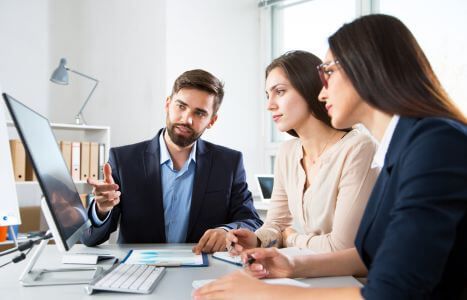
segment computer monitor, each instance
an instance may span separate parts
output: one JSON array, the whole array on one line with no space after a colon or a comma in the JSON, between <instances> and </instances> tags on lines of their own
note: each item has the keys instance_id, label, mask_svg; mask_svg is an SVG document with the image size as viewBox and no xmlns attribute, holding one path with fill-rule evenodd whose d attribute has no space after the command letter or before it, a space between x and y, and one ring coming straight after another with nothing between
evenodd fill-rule
<instances>
[{"instance_id":1,"label":"computer monitor","mask_svg":"<svg viewBox=\"0 0 467 300\"><path fill-rule=\"evenodd\" d=\"M43 193L43 198L41 202L42 211L59 250L64 252L69 250L81 237L84 231L91 226L86 210L83 206L76 188L62 156L53 132L47 119L10 96L4 93L3 97L14 122L19 135L24 145L26 152L29 157ZM84 282L62 282L46 283L34 282L34 276L30 276L29 280L24 279L23 285L68 284ZM28 266L28 272L31 272L32 266ZM35 262L35 258L30 260Z\"/></svg>"},{"instance_id":2,"label":"computer monitor","mask_svg":"<svg viewBox=\"0 0 467 300\"><path fill-rule=\"evenodd\" d=\"M259 191L260 191L260 195L262 200L267 202L270 201L272 193L274 182L274 176L270 174L265 174L267 175L255 175Z\"/></svg>"}]
</instances>

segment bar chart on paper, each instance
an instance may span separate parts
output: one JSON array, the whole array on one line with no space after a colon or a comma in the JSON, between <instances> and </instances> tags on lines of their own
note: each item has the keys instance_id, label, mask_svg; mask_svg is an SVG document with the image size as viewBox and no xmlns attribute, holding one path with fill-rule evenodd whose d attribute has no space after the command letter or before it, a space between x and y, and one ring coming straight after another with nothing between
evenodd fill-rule
<instances>
[{"instance_id":1,"label":"bar chart on paper","mask_svg":"<svg viewBox=\"0 0 467 300\"><path fill-rule=\"evenodd\" d=\"M208 266L207 254L202 254L198 255L192 252L191 249L174 249L170 250L158 249L146 249L144 250L130 250L125 258L122 263L127 264L145 264L159 266L178 266L185 267Z\"/></svg>"}]
</instances>

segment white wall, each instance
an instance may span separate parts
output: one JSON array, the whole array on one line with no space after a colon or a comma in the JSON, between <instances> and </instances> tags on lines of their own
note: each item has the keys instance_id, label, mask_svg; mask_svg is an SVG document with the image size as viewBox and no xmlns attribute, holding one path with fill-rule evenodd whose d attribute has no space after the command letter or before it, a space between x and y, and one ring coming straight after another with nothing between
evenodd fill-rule
<instances>
[{"instance_id":1,"label":"white wall","mask_svg":"<svg viewBox=\"0 0 467 300\"><path fill-rule=\"evenodd\" d=\"M50 10L50 21L51 43L50 60L53 64L51 70L57 65L61 57L67 57L69 67L99 79L100 83L84 112L85 120L90 124L111 126L111 145L121 145L135 142L152 137L158 127L162 126L163 116L161 109L165 93L165 2L149 0L132 1L120 0L88 1L51 1ZM71 122L93 86L94 82L70 73L70 86L51 85L51 120L62 122Z\"/></svg>"},{"instance_id":2,"label":"white wall","mask_svg":"<svg viewBox=\"0 0 467 300\"><path fill-rule=\"evenodd\" d=\"M7 93L20 100L41 114L48 115L48 76L50 76L48 63L49 39L49 32L47 27L48 13L48 1L44 0L25 1L5 0L0 0L0 87Z\"/></svg>"},{"instance_id":3,"label":"white wall","mask_svg":"<svg viewBox=\"0 0 467 300\"><path fill-rule=\"evenodd\" d=\"M259 11L256 0L237 0L233 1L205 0L201 1L185 0L167 1L167 83L166 90L170 92L173 82L179 74L188 69L201 68L209 71L224 81L225 85L225 95L223 103L218 113L219 117L217 123L210 129L205 132L204 138L210 141L242 151L244 155L244 161L250 187L256 189L253 183L253 173L260 173L263 161L261 129L262 124L261 113L264 108L264 98L259 98L258 88L261 84L258 76L260 55L259 51L260 43Z\"/></svg>"},{"instance_id":4,"label":"white wall","mask_svg":"<svg viewBox=\"0 0 467 300\"><path fill-rule=\"evenodd\" d=\"M256 0L140 0L136 1L120 0L82 0L78 1L40 0L0 0L0 36L9 48L0 47L0 84L4 89L38 110L54 122L73 123L75 115L91 90L93 82L71 73L69 86L62 86L51 83L49 77L58 64L60 57L66 57L70 68L99 79L100 83L84 112L87 124L111 126L111 145L116 146L136 142L153 137L159 128L165 124L164 102L176 77L188 69L201 68L208 70L225 82L225 98L219 113L218 123L203 135L207 140L242 151L250 185L254 190L253 173L262 173L263 157L261 143L263 99L259 97L260 84L259 67L260 50L259 13ZM20 71L28 69L26 81ZM14 73L5 79L6 71Z\"/></svg>"}]
</instances>

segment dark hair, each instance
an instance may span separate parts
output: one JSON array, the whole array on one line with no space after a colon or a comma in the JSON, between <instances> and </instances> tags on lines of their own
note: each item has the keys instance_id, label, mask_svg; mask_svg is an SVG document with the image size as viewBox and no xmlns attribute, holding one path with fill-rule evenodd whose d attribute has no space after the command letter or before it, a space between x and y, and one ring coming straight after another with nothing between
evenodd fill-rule
<instances>
[{"instance_id":1,"label":"dark hair","mask_svg":"<svg viewBox=\"0 0 467 300\"><path fill-rule=\"evenodd\" d=\"M332 127L330 118L325 107L325 103L318 101L318 96L323 86L319 77L316 67L322 63L320 59L311 53L304 51L297 50L287 52L272 61L266 69L265 74L266 78L272 70L278 67L282 69L293 87L306 101L309 111L313 116L328 126ZM293 129L286 132L293 136L298 137L297 133Z\"/></svg>"},{"instance_id":2,"label":"dark hair","mask_svg":"<svg viewBox=\"0 0 467 300\"><path fill-rule=\"evenodd\" d=\"M178 77L175 81L172 90L172 95L178 92L183 88L194 89L204 91L210 94L215 96L214 100L213 114L216 114L222 102L224 95L224 84L220 80L210 73L206 71L199 69L193 69L185 72Z\"/></svg>"},{"instance_id":3,"label":"dark hair","mask_svg":"<svg viewBox=\"0 0 467 300\"><path fill-rule=\"evenodd\" d=\"M371 106L386 113L412 117L445 117L457 120L465 124L467 119L453 103L441 85L423 51L410 31L401 21L394 17L380 14L374 14L361 17L350 23L344 25L328 39L330 49L335 59L337 59L359 95Z\"/></svg>"}]
</instances>

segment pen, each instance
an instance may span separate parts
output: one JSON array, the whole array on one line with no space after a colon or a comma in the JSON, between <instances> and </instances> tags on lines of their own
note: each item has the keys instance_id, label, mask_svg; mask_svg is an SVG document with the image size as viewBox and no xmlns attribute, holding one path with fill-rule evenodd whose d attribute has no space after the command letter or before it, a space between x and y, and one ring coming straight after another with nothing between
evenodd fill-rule
<instances>
[{"instance_id":1,"label":"pen","mask_svg":"<svg viewBox=\"0 0 467 300\"><path fill-rule=\"evenodd\" d=\"M152 265L158 267L179 267L183 264L181 262L173 261L162 261L155 263L149 265Z\"/></svg>"},{"instance_id":2,"label":"pen","mask_svg":"<svg viewBox=\"0 0 467 300\"><path fill-rule=\"evenodd\" d=\"M235 245L235 242L231 242L229 247L228 248L228 252L231 252ZM240 224L238 223L236 223L236 227L235 230L238 230L240 228Z\"/></svg>"},{"instance_id":3,"label":"pen","mask_svg":"<svg viewBox=\"0 0 467 300\"><path fill-rule=\"evenodd\" d=\"M248 256L247 264L249 265L253 264L256 260L255 258L249 255Z\"/></svg>"},{"instance_id":4,"label":"pen","mask_svg":"<svg viewBox=\"0 0 467 300\"><path fill-rule=\"evenodd\" d=\"M254 263L255 263L256 259L252 256L251 255L247 255L247 260L245 264L243 266L245 267L250 265ZM276 243L277 240L271 240L266 246L265 248L268 248L272 246Z\"/></svg>"}]
</instances>

